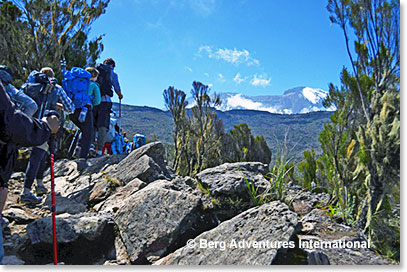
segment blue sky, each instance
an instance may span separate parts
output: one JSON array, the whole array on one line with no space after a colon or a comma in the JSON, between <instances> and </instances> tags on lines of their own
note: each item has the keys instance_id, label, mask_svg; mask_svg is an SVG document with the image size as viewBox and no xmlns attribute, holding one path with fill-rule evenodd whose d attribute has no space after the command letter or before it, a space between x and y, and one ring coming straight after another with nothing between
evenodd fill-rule
<instances>
[{"instance_id":1,"label":"blue sky","mask_svg":"<svg viewBox=\"0 0 407 272\"><path fill-rule=\"evenodd\" d=\"M170 86L184 91L189 96L193 81L197 80L211 87L211 92L234 92L252 96L259 95L279 95L292 87L305 86L327 90L330 82L338 85L340 73L344 65L349 67L349 62L342 33L337 25L331 25L326 7L327 0L138 0L111 0L106 12L92 25L91 38L103 34L104 51L101 56L101 61L108 57L114 58L117 64L116 68L124 95L123 104L158 107L164 109L162 91Z\"/></svg>"}]
</instances>

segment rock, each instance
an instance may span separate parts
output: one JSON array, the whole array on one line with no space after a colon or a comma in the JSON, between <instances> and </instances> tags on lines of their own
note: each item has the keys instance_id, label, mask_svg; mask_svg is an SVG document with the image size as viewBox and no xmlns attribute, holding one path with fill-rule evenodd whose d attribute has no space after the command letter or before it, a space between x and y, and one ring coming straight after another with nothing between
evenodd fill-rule
<instances>
[{"instance_id":1,"label":"rock","mask_svg":"<svg viewBox=\"0 0 407 272\"><path fill-rule=\"evenodd\" d=\"M73 214L77 214L85 212L87 208L84 204L76 202L77 201L58 195L55 196L56 215L62 214L65 213ZM52 205L52 197L50 194L46 199L43 205L43 206L49 208L47 209L51 209Z\"/></svg>"},{"instance_id":2,"label":"rock","mask_svg":"<svg viewBox=\"0 0 407 272\"><path fill-rule=\"evenodd\" d=\"M311 265L328 265L330 264L328 256L324 253L320 251L314 250L315 251L311 251L308 255L308 264Z\"/></svg>"},{"instance_id":3,"label":"rock","mask_svg":"<svg viewBox=\"0 0 407 272\"><path fill-rule=\"evenodd\" d=\"M202 182L203 186L207 188L211 196L218 197L237 197L247 201L250 200L250 196L246 182L246 178L249 183L253 183L258 193L262 193L269 186L269 182L263 177L267 172L267 165L256 162L240 162L238 163L226 163L216 167L204 170L196 175L197 179Z\"/></svg>"},{"instance_id":4,"label":"rock","mask_svg":"<svg viewBox=\"0 0 407 272\"><path fill-rule=\"evenodd\" d=\"M28 224L38 218L34 216L29 214L22 209L18 208L9 208L11 209L7 209L3 212L3 216L10 220L10 222L14 222L17 224Z\"/></svg>"},{"instance_id":5,"label":"rock","mask_svg":"<svg viewBox=\"0 0 407 272\"><path fill-rule=\"evenodd\" d=\"M126 184L135 178L138 178L145 182L149 183L158 179L166 179L170 180L173 176L168 169L163 158L164 158L165 150L161 142L154 142L141 147L131 152L126 158L116 165L106 168L109 177L118 180L124 184Z\"/></svg>"},{"instance_id":6,"label":"rock","mask_svg":"<svg viewBox=\"0 0 407 272\"><path fill-rule=\"evenodd\" d=\"M115 242L116 261L117 264L122 265L127 265L131 264L129 256L127 252L124 244L120 237L116 237Z\"/></svg>"},{"instance_id":7,"label":"rock","mask_svg":"<svg viewBox=\"0 0 407 272\"><path fill-rule=\"evenodd\" d=\"M276 201L258 207L252 208L241 214L229 220L222 223L214 229L203 233L178 250L154 263L156 265L169 265L173 264L184 265L205 265L209 264L232 265L267 265L272 264L279 250L295 246L293 239L299 226L297 215L289 210L288 206L280 202Z\"/></svg>"},{"instance_id":8,"label":"rock","mask_svg":"<svg viewBox=\"0 0 407 272\"><path fill-rule=\"evenodd\" d=\"M343 224L339 224L322 210L318 209L313 209L311 212L304 216L301 220L303 226L301 231L298 235L298 237L303 243L302 248L310 254L316 249L318 252L318 256L313 256L309 257L309 262L326 262L325 258L321 254L325 254L331 265L332 264L339 265L347 265L356 264L360 265L375 264L396 264L392 261L380 256L367 247L370 245L361 233L357 230ZM321 242L328 242L337 244L339 246L328 246L317 248L310 248L310 244L306 244L311 240ZM345 244L347 242L351 242L352 246L348 247L340 246Z\"/></svg>"},{"instance_id":9,"label":"rock","mask_svg":"<svg viewBox=\"0 0 407 272\"><path fill-rule=\"evenodd\" d=\"M125 199L129 197L138 191L146 186L147 184L136 178L130 182L125 186L121 187L118 188L116 192L103 202L100 203L94 206L94 209L99 212L104 211L108 212L109 211L115 213L123 204ZM92 201L92 196L91 199Z\"/></svg>"},{"instance_id":10,"label":"rock","mask_svg":"<svg viewBox=\"0 0 407 272\"><path fill-rule=\"evenodd\" d=\"M25 172L16 172L12 174L10 178L10 179L23 180L24 180L25 176Z\"/></svg>"},{"instance_id":11,"label":"rock","mask_svg":"<svg viewBox=\"0 0 407 272\"><path fill-rule=\"evenodd\" d=\"M92 264L92 262L101 258L114 247L115 234L114 233L114 224L112 218L107 214L100 214L85 213L71 216L66 214L57 217L56 224L58 247L58 261L68 264ZM53 250L53 240L52 221L51 216L37 220L27 226L27 235L28 237L26 245L20 250L19 254L27 264L46 264L52 262Z\"/></svg>"},{"instance_id":12,"label":"rock","mask_svg":"<svg viewBox=\"0 0 407 272\"><path fill-rule=\"evenodd\" d=\"M304 215L310 212L315 208L317 204L321 206L325 206L329 202L330 198L331 198L329 194L325 193L314 193L308 190L305 190L301 187L292 183L293 182L288 182L284 194L284 199L285 203L290 203L296 213L300 215Z\"/></svg>"},{"instance_id":13,"label":"rock","mask_svg":"<svg viewBox=\"0 0 407 272\"><path fill-rule=\"evenodd\" d=\"M18 257L14 255L9 255L11 256L4 256L4 257L1 263L3 265L23 265L26 263Z\"/></svg>"},{"instance_id":14,"label":"rock","mask_svg":"<svg viewBox=\"0 0 407 272\"><path fill-rule=\"evenodd\" d=\"M124 205L116 212L115 221L119 228L122 239L130 258L132 264L144 264L148 263L148 259L161 257L178 247L188 239L193 237L200 232L202 227L199 223L199 210L201 206L201 201L196 197L184 192L171 189L173 185L169 182L165 180L160 180L152 183L124 200Z\"/></svg>"}]
</instances>

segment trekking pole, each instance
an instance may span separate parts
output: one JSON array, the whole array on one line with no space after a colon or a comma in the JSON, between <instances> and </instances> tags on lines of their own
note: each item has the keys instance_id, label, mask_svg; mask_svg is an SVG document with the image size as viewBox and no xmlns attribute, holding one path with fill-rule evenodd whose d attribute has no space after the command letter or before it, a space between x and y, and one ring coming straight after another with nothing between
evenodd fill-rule
<instances>
[{"instance_id":1,"label":"trekking pole","mask_svg":"<svg viewBox=\"0 0 407 272\"><path fill-rule=\"evenodd\" d=\"M121 124L121 99L119 99L119 133L121 133L121 127L122 129Z\"/></svg>"},{"instance_id":2,"label":"trekking pole","mask_svg":"<svg viewBox=\"0 0 407 272\"><path fill-rule=\"evenodd\" d=\"M57 260L57 245L56 226L56 219L55 215L56 211L55 204L55 193L54 174L54 154L51 154L51 184L52 204L52 209L51 207L52 214L53 234L53 239L54 259L54 265L57 265L58 261Z\"/></svg>"},{"instance_id":3,"label":"trekking pole","mask_svg":"<svg viewBox=\"0 0 407 272\"><path fill-rule=\"evenodd\" d=\"M68 153L68 157L74 144L77 138L79 131L79 129L77 129L75 133L72 141L68 150L68 151L67 155Z\"/></svg>"}]
</instances>

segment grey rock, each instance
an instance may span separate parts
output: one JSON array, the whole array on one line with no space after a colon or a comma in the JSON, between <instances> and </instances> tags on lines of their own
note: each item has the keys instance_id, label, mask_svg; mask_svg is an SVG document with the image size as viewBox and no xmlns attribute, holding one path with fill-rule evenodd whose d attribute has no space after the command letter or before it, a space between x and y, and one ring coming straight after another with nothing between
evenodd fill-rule
<instances>
[{"instance_id":1,"label":"grey rock","mask_svg":"<svg viewBox=\"0 0 407 272\"><path fill-rule=\"evenodd\" d=\"M14 222L17 224L27 224L34 221L38 217L28 214L25 210L18 208L9 208L11 209L7 209L3 212L3 216L7 218L10 222Z\"/></svg>"},{"instance_id":2,"label":"grey rock","mask_svg":"<svg viewBox=\"0 0 407 272\"><path fill-rule=\"evenodd\" d=\"M250 200L249 192L247 187L246 180L250 183L253 183L259 194L265 191L269 185L269 182L263 177L267 172L267 165L257 162L241 162L239 163L226 163L216 167L204 170L196 175L196 178L201 181L203 185L209 189L211 196L219 197L238 197L245 200Z\"/></svg>"},{"instance_id":3,"label":"grey rock","mask_svg":"<svg viewBox=\"0 0 407 272\"><path fill-rule=\"evenodd\" d=\"M324 253L320 251L315 250L308 253L308 264L311 265L328 265L330 264L328 256Z\"/></svg>"},{"instance_id":4,"label":"grey rock","mask_svg":"<svg viewBox=\"0 0 407 272\"><path fill-rule=\"evenodd\" d=\"M26 263L18 257L14 255L10 255L8 256L4 256L4 257L1 263L3 265L23 265Z\"/></svg>"},{"instance_id":5,"label":"grey rock","mask_svg":"<svg viewBox=\"0 0 407 272\"><path fill-rule=\"evenodd\" d=\"M108 214L104 214L82 213L84 214L72 215L64 214L56 218L56 224L58 248L58 260L68 264L92 264L92 262L101 258L114 247L114 241L115 237L113 220ZM27 233L28 239L25 247L20 250L19 254L27 264L46 264L52 262L53 236L51 216L37 220L27 226Z\"/></svg>"},{"instance_id":6,"label":"grey rock","mask_svg":"<svg viewBox=\"0 0 407 272\"><path fill-rule=\"evenodd\" d=\"M56 215L67 213L72 214L77 214L85 212L87 208L84 204L76 202L75 200L64 197L56 194L55 199ZM47 209L51 209L52 205L52 197L50 194L46 199L43 205L43 206L49 208Z\"/></svg>"},{"instance_id":7,"label":"grey rock","mask_svg":"<svg viewBox=\"0 0 407 272\"><path fill-rule=\"evenodd\" d=\"M318 209L313 209L310 213L306 214L301 220L302 225L302 229L298 236L299 239L306 242L312 240L335 243L335 241L352 242L355 246L348 248L341 248L337 246L327 246L320 248L308 248L308 245L304 243L303 248L310 253L313 249L318 250L319 254L325 254L331 264L340 265L348 265L355 264L359 265L376 264L395 264L394 262L376 254L373 250L369 249L367 241L361 233L360 231L344 224L339 224L322 210ZM321 255L308 257L310 262L317 262ZM360 244L353 243L358 240Z\"/></svg>"},{"instance_id":8,"label":"grey rock","mask_svg":"<svg viewBox=\"0 0 407 272\"><path fill-rule=\"evenodd\" d=\"M146 186L147 184L136 178L130 182L126 185L117 189L117 191L104 201L95 205L94 209L99 212L102 211L111 212L115 213L124 203L125 199L129 197Z\"/></svg>"},{"instance_id":9,"label":"grey rock","mask_svg":"<svg viewBox=\"0 0 407 272\"><path fill-rule=\"evenodd\" d=\"M164 158L165 150L163 146L160 142L154 142L141 147L131 152L126 158L116 165L106 168L109 178L116 179L125 184L126 184L135 178L138 178L145 182L149 183L158 179L166 179L170 180L173 176L168 170L168 168L163 159Z\"/></svg>"},{"instance_id":10,"label":"grey rock","mask_svg":"<svg viewBox=\"0 0 407 272\"><path fill-rule=\"evenodd\" d=\"M13 179L20 180L25 178L25 173L23 172L16 172L12 174L10 178L11 179Z\"/></svg>"},{"instance_id":11,"label":"grey rock","mask_svg":"<svg viewBox=\"0 0 407 272\"><path fill-rule=\"evenodd\" d=\"M115 222L119 228L122 239L128 253L133 264L143 264L148 263L148 259L155 258L154 256L161 257L168 253L172 248L176 248L183 240L194 236L199 230L199 211L201 204L199 198L181 191L176 191L171 189L172 184L165 180L160 180L152 183L124 200L124 204L117 212L115 216Z\"/></svg>"},{"instance_id":12,"label":"grey rock","mask_svg":"<svg viewBox=\"0 0 407 272\"><path fill-rule=\"evenodd\" d=\"M237 216L227 221L223 222L215 228L200 235L187 245L154 263L154 265L169 265L173 264L184 265L204 265L208 264L231 265L267 265L272 264L279 250L284 250L295 245L293 239L299 227L297 215L289 210L288 206L280 202L276 201L258 207L252 208ZM208 245L210 242L218 243L218 247L214 243L211 249ZM196 243L193 248L190 244Z\"/></svg>"}]
</instances>

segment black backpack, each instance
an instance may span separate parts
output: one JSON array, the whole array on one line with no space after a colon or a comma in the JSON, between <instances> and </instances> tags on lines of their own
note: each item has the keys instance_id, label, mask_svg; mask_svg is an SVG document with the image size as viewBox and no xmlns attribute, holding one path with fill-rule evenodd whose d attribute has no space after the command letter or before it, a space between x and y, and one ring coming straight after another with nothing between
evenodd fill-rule
<instances>
[{"instance_id":1,"label":"black backpack","mask_svg":"<svg viewBox=\"0 0 407 272\"><path fill-rule=\"evenodd\" d=\"M111 77L111 66L107 64L98 64L95 68L99 71L99 75L97 81L100 87L100 92L102 97L103 96L107 95L111 97L113 96L112 84Z\"/></svg>"},{"instance_id":2,"label":"black backpack","mask_svg":"<svg viewBox=\"0 0 407 272\"><path fill-rule=\"evenodd\" d=\"M30 74L28 78L28 82L23 85L22 88L23 92L35 100L41 93L45 91L45 86L46 88L47 83L49 83L48 77L44 74L34 70Z\"/></svg>"}]
</instances>

